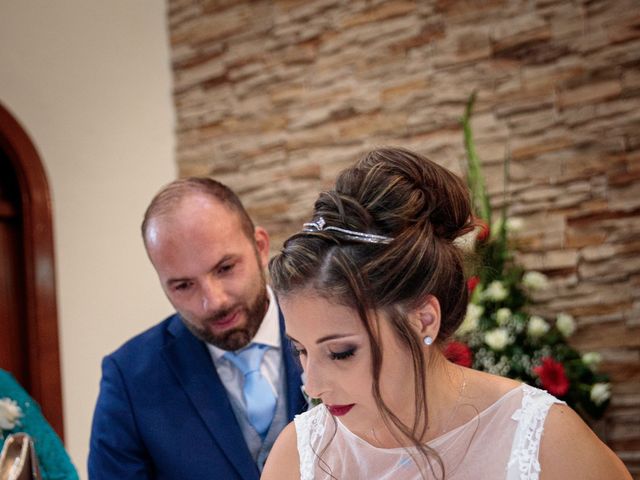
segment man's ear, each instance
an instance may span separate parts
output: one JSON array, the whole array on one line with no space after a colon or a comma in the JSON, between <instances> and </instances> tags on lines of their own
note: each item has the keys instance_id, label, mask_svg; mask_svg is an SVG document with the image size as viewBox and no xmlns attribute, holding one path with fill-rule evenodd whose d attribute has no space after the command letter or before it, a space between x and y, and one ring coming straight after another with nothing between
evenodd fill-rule
<instances>
[{"instance_id":1,"label":"man's ear","mask_svg":"<svg viewBox=\"0 0 640 480\"><path fill-rule=\"evenodd\" d=\"M270 241L269 236L267 232L264 228L257 226L254 231L254 235L256 248L263 268L267 267L269 259L269 253Z\"/></svg>"},{"instance_id":2,"label":"man's ear","mask_svg":"<svg viewBox=\"0 0 640 480\"><path fill-rule=\"evenodd\" d=\"M411 323L417 334L422 338L429 336L435 341L440 330L441 318L441 313L439 301L435 296L429 294L419 306L411 311L409 315L411 320Z\"/></svg>"}]
</instances>

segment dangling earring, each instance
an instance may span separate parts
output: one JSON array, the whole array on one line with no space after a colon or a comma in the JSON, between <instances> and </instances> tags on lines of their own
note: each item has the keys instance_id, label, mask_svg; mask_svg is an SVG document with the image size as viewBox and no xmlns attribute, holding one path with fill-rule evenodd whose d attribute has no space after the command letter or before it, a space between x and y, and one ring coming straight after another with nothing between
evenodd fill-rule
<instances>
[{"instance_id":1,"label":"dangling earring","mask_svg":"<svg viewBox=\"0 0 640 480\"><path fill-rule=\"evenodd\" d=\"M433 338L430 336L428 335L423 338L423 343L428 346L430 346L433 342Z\"/></svg>"}]
</instances>

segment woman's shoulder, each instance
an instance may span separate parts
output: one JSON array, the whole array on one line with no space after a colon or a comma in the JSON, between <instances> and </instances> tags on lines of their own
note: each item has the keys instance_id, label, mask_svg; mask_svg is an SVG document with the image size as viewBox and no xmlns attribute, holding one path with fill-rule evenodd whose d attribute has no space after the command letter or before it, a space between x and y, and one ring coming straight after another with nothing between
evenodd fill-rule
<instances>
[{"instance_id":1,"label":"woman's shoulder","mask_svg":"<svg viewBox=\"0 0 640 480\"><path fill-rule=\"evenodd\" d=\"M314 447L322 437L326 418L326 408L322 405L318 405L309 410L296 416L294 420L281 432L272 449L267 460L261 479L289 479L312 478L313 465L315 460Z\"/></svg>"},{"instance_id":2,"label":"woman's shoulder","mask_svg":"<svg viewBox=\"0 0 640 480\"><path fill-rule=\"evenodd\" d=\"M555 404L549 409L544 426L544 432L541 440L539 458L541 469L541 479L570 478L593 479L607 478L612 480L621 479L631 479L630 475L622 462L595 434L584 422L574 410L564 404Z\"/></svg>"},{"instance_id":3,"label":"woman's shoulder","mask_svg":"<svg viewBox=\"0 0 640 480\"><path fill-rule=\"evenodd\" d=\"M547 392L518 381L472 370L469 374L472 384L475 398L482 399L480 410L508 397L512 399L513 418L525 430L530 427L540 431L542 437L535 435L524 435L528 438L540 438L538 457L541 470L540 479L571 478L596 479L604 478L619 479L631 479L630 475L618 457L596 436L575 411Z\"/></svg>"},{"instance_id":4,"label":"woman's shoulder","mask_svg":"<svg viewBox=\"0 0 640 480\"><path fill-rule=\"evenodd\" d=\"M515 390L522 387L523 383L515 380L471 369L465 369L466 384L465 391L465 395L469 400L473 400L474 406L479 412L483 411L493 405L500 400L506 395Z\"/></svg>"},{"instance_id":5,"label":"woman's shoulder","mask_svg":"<svg viewBox=\"0 0 640 480\"><path fill-rule=\"evenodd\" d=\"M297 453L297 443L296 428L294 422L290 422L280 434L274 444L268 457L263 471L261 476L261 480L300 479L300 467L299 456Z\"/></svg>"}]
</instances>

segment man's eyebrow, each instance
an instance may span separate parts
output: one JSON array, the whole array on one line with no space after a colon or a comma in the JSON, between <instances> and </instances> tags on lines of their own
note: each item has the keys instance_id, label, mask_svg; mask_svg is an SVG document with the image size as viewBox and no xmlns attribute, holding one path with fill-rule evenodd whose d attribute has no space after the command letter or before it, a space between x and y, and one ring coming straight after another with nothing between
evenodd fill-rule
<instances>
[{"instance_id":1,"label":"man's eyebrow","mask_svg":"<svg viewBox=\"0 0 640 480\"><path fill-rule=\"evenodd\" d=\"M229 261L237 258L237 255L231 254L225 254L209 271L214 271L221 267L221 265ZM166 281L166 284L169 285L184 282L192 279L189 277L178 277L174 278L171 278Z\"/></svg>"},{"instance_id":2,"label":"man's eyebrow","mask_svg":"<svg viewBox=\"0 0 640 480\"><path fill-rule=\"evenodd\" d=\"M171 284L186 282L190 280L190 278L186 277L182 278L171 278L166 281L167 286L168 285L173 285Z\"/></svg>"},{"instance_id":3,"label":"man's eyebrow","mask_svg":"<svg viewBox=\"0 0 640 480\"><path fill-rule=\"evenodd\" d=\"M210 271L212 271L216 270L222 266L225 263L231 260L237 259L239 255L231 254L226 254L212 267Z\"/></svg>"},{"instance_id":4,"label":"man's eyebrow","mask_svg":"<svg viewBox=\"0 0 640 480\"><path fill-rule=\"evenodd\" d=\"M347 334L333 334L327 335L316 340L316 344L320 344L331 340L339 339L347 337L355 336L356 334L349 333ZM297 340L291 336L285 333L285 336L290 340L297 343L302 343Z\"/></svg>"}]
</instances>

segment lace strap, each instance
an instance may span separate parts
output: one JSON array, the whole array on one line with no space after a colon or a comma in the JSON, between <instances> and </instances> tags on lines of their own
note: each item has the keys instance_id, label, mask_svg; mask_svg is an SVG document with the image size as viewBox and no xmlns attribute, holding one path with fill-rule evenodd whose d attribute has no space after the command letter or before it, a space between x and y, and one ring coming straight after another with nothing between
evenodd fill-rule
<instances>
[{"instance_id":1,"label":"lace strap","mask_svg":"<svg viewBox=\"0 0 640 480\"><path fill-rule=\"evenodd\" d=\"M551 406L555 403L566 403L557 399L545 391L534 388L524 384L522 388L523 394L521 408L515 411L511 418L518 422L512 446L510 458L507 467L507 480L538 480L541 467L538 459L540 442L547 414Z\"/></svg>"},{"instance_id":2,"label":"lace strap","mask_svg":"<svg viewBox=\"0 0 640 480\"><path fill-rule=\"evenodd\" d=\"M326 408L322 405L318 405L312 409L299 415L295 416L294 420L300 464L300 476L301 480L314 480L315 452L321 440L324 433L325 426Z\"/></svg>"}]
</instances>

